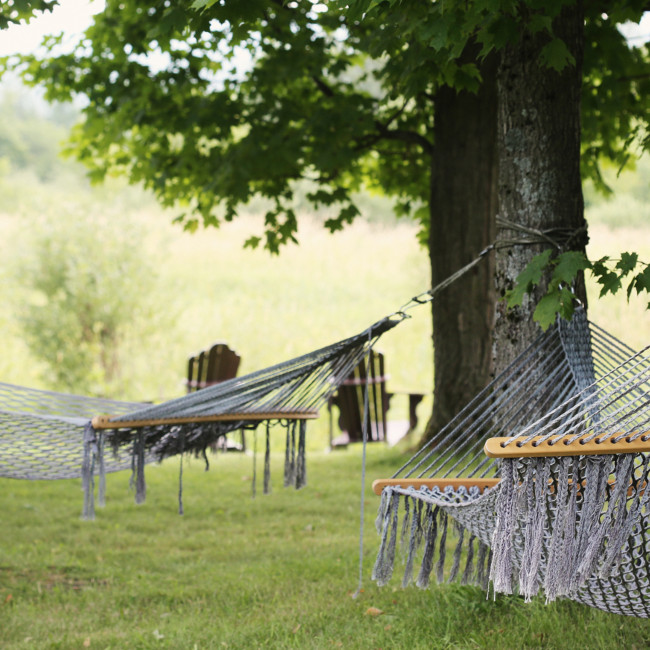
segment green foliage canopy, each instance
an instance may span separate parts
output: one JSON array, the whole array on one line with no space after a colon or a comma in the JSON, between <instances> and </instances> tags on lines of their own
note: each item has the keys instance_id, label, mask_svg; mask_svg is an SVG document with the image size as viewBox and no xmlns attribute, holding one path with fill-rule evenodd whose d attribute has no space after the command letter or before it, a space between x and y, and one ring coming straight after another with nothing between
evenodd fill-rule
<instances>
[{"instance_id":1,"label":"green foliage canopy","mask_svg":"<svg viewBox=\"0 0 650 650\"><path fill-rule=\"evenodd\" d=\"M585 16L582 107L582 177L592 179L601 191L610 192L601 174L600 164L603 159L611 160L621 168L634 162L634 155L650 148L650 49L647 43L629 44L618 27L627 22L638 23L650 7L646 0L615 0L605 4L595 0L583 0ZM354 18L374 19L382 24L397 26L396 37L409 45L404 50L417 49L407 66L401 66L411 75L413 70L425 69L431 58L430 51L436 52L435 65L442 68L442 82L455 87L471 87L480 77L474 64L456 65L464 49L473 40L480 45L479 59L514 42L527 34L547 33L547 42L540 52L540 64L558 70L576 63L562 40L553 34L553 20L558 17L563 7L574 4L576 0L527 0L519 2L508 0L483 0L421 3L416 0L353 0L350 6ZM390 47L380 53L391 56Z\"/></svg>"},{"instance_id":2,"label":"green foliage canopy","mask_svg":"<svg viewBox=\"0 0 650 650\"><path fill-rule=\"evenodd\" d=\"M572 288L578 272L588 270L600 286L600 296L610 293L615 295L626 284L626 293L628 301L633 292L650 294L650 265L640 260L637 253L623 252L619 258L604 257L592 262L581 251L566 251L553 256L553 249L546 249L542 254L536 255L517 278L519 284L506 294L506 299L509 307L521 305L525 294L540 282L545 271L551 268L551 279L547 291L535 308L534 317L545 330L554 322L557 313L567 319L571 319L574 309L576 296Z\"/></svg>"},{"instance_id":3,"label":"green foliage canopy","mask_svg":"<svg viewBox=\"0 0 650 650\"><path fill-rule=\"evenodd\" d=\"M478 43L480 57L521 37L522 31L549 33L540 63L559 69L572 62L564 45L552 34L552 21L568 0L512 2L504 0L440 2L357 0L350 6L342 2L220 2L197 0L192 4L109 0L74 52L57 54L58 38L48 39L49 56L28 56L16 61L27 81L46 86L48 99L63 101L78 95L88 98L83 121L75 130L69 150L87 165L94 180L119 172L152 189L164 205L184 206L178 220L190 229L232 219L255 195L267 198L265 245L273 252L296 237L297 219L293 205L296 180L310 180L312 205L333 207L327 226L336 231L359 214L351 193L366 183L398 199L397 210L428 223L428 181L435 92L442 84L473 90L481 81L476 63L460 59L468 42ZM585 73L584 173L599 179L598 161L603 155L623 163L634 141L642 143L650 111L647 47L629 47L615 26L623 20L639 20L645 3L637 0L612 2L606 16L598 3L587 1Z\"/></svg>"},{"instance_id":4,"label":"green foliage canopy","mask_svg":"<svg viewBox=\"0 0 650 650\"><path fill-rule=\"evenodd\" d=\"M617 27L627 21L638 22L649 7L645 1L625 0L608 3L605 13L602 3L586 0L583 4L585 13L582 106L581 161L582 176L592 180L596 188L605 193L611 192L601 173L602 160L612 161L620 170L634 163L635 154L650 149L650 49L647 44L630 45ZM399 0L353 0L352 5L355 17L370 16L385 24L402 23L402 33L406 42L428 43L433 50L446 51L448 60L457 61L465 47L474 40L482 46L478 58L515 42L527 34L547 33L547 41L540 53L540 64L558 71L576 63L565 44L553 34L553 23L565 5L575 4L570 0L512 2L496 0L467 2L421 3ZM547 250L533 259L520 275L516 287L505 296L509 306L521 305L525 294L550 274L547 291L536 306L534 317L546 330L558 314L569 319L574 309L576 296L572 288L579 273L588 270L601 287L601 294L616 293L626 282L628 299L633 291L650 293L650 267L639 260L635 253L623 253L619 259L603 258L592 263L583 252ZM454 76L448 76L444 82L455 85ZM406 17L418 16L418 20L410 22ZM471 69L471 62L464 70Z\"/></svg>"},{"instance_id":5,"label":"green foliage canopy","mask_svg":"<svg viewBox=\"0 0 650 650\"><path fill-rule=\"evenodd\" d=\"M220 217L230 221L255 194L267 198L272 204L266 215L266 246L273 251L293 238L298 223L292 205L294 182L303 178L318 184L309 197L314 205L338 205L338 214L327 223L334 231L359 213L351 198L373 157L366 155L380 138L377 131L399 121L400 110L384 95L377 99L363 84L373 75L359 66L358 48L346 31L341 12L318 12L310 2L291 8L280 3L230 3L201 12L186 6L167 7L163 2L108 3L74 53L59 55L43 62L26 56L26 79L46 85L49 99L66 100L79 93L89 98L84 121L73 134L71 151L90 167L91 177L97 180L116 170L154 190L164 205L182 204L187 211L178 218L191 230L198 225L198 215L206 225L217 225ZM353 83L344 76L354 70ZM252 64L239 64L246 56ZM55 49L56 38L48 43Z\"/></svg>"},{"instance_id":6,"label":"green foliage canopy","mask_svg":"<svg viewBox=\"0 0 650 650\"><path fill-rule=\"evenodd\" d=\"M59 0L5 0L0 6L0 29L4 29L13 24L18 24L24 21L28 21L38 12L52 11L55 6L59 4Z\"/></svg>"},{"instance_id":7,"label":"green foliage canopy","mask_svg":"<svg viewBox=\"0 0 650 650\"><path fill-rule=\"evenodd\" d=\"M101 180L109 173L122 173L152 189L164 205L184 206L178 221L189 229L233 219L255 195L269 202L265 220L265 246L273 252L294 239L297 228L294 195L297 180L310 182L309 199L314 206L330 206L333 211L325 226L336 231L359 215L352 192L368 184L397 199L397 212L417 217L427 228L430 162L436 90L443 85L473 91L481 81L478 60L529 35L546 34L546 43L540 53L540 64L556 70L576 64L564 43L553 32L553 21L572 0L482 0L422 3L418 0L361 0L323 4L312 0L239 2L204 0L178 4L159 0L109 0L74 51L58 52L59 37L46 40L47 56L25 56L8 63L20 69L28 82L45 85L48 99L64 101L80 95L87 99L83 121L75 130L68 150L87 165L92 179ZM647 45L629 45L617 27L625 21L639 21L647 7L647 0L613 0L604 12L601 2L585 0L585 42L583 68L582 172L604 191L608 190L599 169L604 157L623 167L636 151L650 147L650 54ZM624 273L616 264L606 274L597 262L553 260L554 269L591 269L607 291L614 289L611 273ZM14 2L4 11L5 23L20 20L35 10L51 8L54 2ZM562 282L554 276L546 306L562 310L567 273L562 271ZM646 288L644 270L631 276L636 291ZM262 239L253 236L247 243L255 247ZM475 51L474 61L466 56L468 47Z\"/></svg>"}]
</instances>

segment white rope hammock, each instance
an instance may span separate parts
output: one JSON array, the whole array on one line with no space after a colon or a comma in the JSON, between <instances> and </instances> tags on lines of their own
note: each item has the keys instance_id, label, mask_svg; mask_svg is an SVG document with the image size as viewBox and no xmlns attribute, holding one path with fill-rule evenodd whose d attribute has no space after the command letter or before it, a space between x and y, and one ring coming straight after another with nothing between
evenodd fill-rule
<instances>
[{"instance_id":1,"label":"white rope hammock","mask_svg":"<svg viewBox=\"0 0 650 650\"><path fill-rule=\"evenodd\" d=\"M377 523L382 538L372 577L381 585L390 581L401 544L404 560L403 585L412 581L425 588L432 578L477 583L496 592L518 593L528 599L541 591L549 601L562 596L615 613L650 617L650 513L648 509L650 470L650 348L637 354L590 322L580 308L570 323L560 321L539 338L390 479L376 481L375 489L382 497ZM449 563L446 556L447 534L455 533L457 542ZM455 521L456 531L449 531L448 517Z\"/></svg>"},{"instance_id":2,"label":"white rope hammock","mask_svg":"<svg viewBox=\"0 0 650 650\"><path fill-rule=\"evenodd\" d=\"M208 447L231 432L273 421L282 424L286 430L285 484L301 488L305 483L305 425L307 420L316 417L320 408L360 361L379 336L391 329L407 316L401 313L383 319L357 335L277 365L156 405L120 402L38 390L0 383L0 477L23 479L57 479L82 477L85 490L84 518L94 518L94 480L99 478L99 503L104 503L105 473L129 468L133 469L137 503L143 502L145 495L144 466L150 462L189 452L204 455ZM267 442L266 467L270 455ZM112 454L104 452L106 447L112 448Z\"/></svg>"}]
</instances>

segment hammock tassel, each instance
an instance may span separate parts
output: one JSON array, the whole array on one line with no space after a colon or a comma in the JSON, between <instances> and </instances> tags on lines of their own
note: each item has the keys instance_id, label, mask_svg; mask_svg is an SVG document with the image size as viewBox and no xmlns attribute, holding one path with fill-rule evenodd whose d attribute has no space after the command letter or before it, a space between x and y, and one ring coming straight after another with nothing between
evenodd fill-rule
<instances>
[{"instance_id":1,"label":"hammock tassel","mask_svg":"<svg viewBox=\"0 0 650 650\"><path fill-rule=\"evenodd\" d=\"M571 593L577 591L588 579L596 568L608 526L606 522L610 519L621 489L627 494L627 483L624 484L623 476L617 476L618 480L614 490L614 494L610 497L608 510L601 525L601 518L603 506L607 499L608 479L611 462L609 458L601 456L591 456L586 459L585 483L583 500L580 512L580 535L577 547L579 551L574 557L573 578L571 585Z\"/></svg>"},{"instance_id":2,"label":"hammock tassel","mask_svg":"<svg viewBox=\"0 0 650 650\"><path fill-rule=\"evenodd\" d=\"M433 566L438 529L438 518L440 511L439 507L427 504L425 509L424 522L422 529L422 535L424 539L424 548L422 560L420 566L420 570L416 579L416 585L423 589L428 587ZM414 542L415 549L419 540L417 538ZM419 533L416 528L416 535Z\"/></svg>"},{"instance_id":3,"label":"hammock tassel","mask_svg":"<svg viewBox=\"0 0 650 650\"><path fill-rule=\"evenodd\" d=\"M442 583L444 580L444 567L446 556L446 542L448 527L448 516L446 512L442 510L441 517L442 532L440 539L438 555L438 560L436 568L436 578L438 583Z\"/></svg>"},{"instance_id":4,"label":"hammock tassel","mask_svg":"<svg viewBox=\"0 0 650 650\"><path fill-rule=\"evenodd\" d=\"M144 472L145 460L145 441L143 432L139 431L133 443L132 458L132 469L131 486L135 488L135 503L139 505L145 502L146 496L146 485Z\"/></svg>"},{"instance_id":5,"label":"hammock tassel","mask_svg":"<svg viewBox=\"0 0 650 650\"><path fill-rule=\"evenodd\" d=\"M401 586L406 587L412 580L414 559L415 553L421 541L422 535L422 531L421 516L423 504L420 500L406 498L404 503L412 502L412 513L410 527L410 533L408 541L408 549L406 553L405 570Z\"/></svg>"},{"instance_id":6,"label":"hammock tassel","mask_svg":"<svg viewBox=\"0 0 650 650\"><path fill-rule=\"evenodd\" d=\"M400 548L402 551L402 556L404 556L406 552L406 536L407 532L410 528L409 524L411 519L411 505L412 499L408 497L404 497L404 514L402 522L400 540Z\"/></svg>"},{"instance_id":7,"label":"hammock tassel","mask_svg":"<svg viewBox=\"0 0 650 650\"><path fill-rule=\"evenodd\" d=\"M528 603L539 590L538 573L543 549L544 527L546 512L546 500L548 495L550 472L550 460L545 458L533 459L526 473L524 492L526 497L527 519L524 535L524 547L521 564L519 592Z\"/></svg>"},{"instance_id":8,"label":"hammock tassel","mask_svg":"<svg viewBox=\"0 0 650 650\"><path fill-rule=\"evenodd\" d=\"M486 586L489 565L488 548L476 535L452 517L448 508L453 510L457 499L465 497L467 493L462 487L459 492L454 486L446 486L444 497L437 486L430 493L426 487L418 491L412 486L406 488L388 485L381 491L381 501L376 522L376 527L381 540L372 578L380 585L385 584L392 576L395 559L395 546L399 543L404 566L402 586L406 587L412 582L421 589L429 588L432 573L438 583L458 581L462 584L476 583ZM451 521L454 525L453 532L457 539L449 567L447 567L447 538ZM421 547L422 551L417 574L414 578L416 558ZM404 505L401 523L399 510L401 501Z\"/></svg>"},{"instance_id":9,"label":"hammock tassel","mask_svg":"<svg viewBox=\"0 0 650 650\"><path fill-rule=\"evenodd\" d=\"M179 477L178 500L178 509L179 515L184 515L183 496L183 465L185 442L185 436L184 432L180 432L180 450L179 457L180 455L179 468ZM205 448L203 451L205 457ZM207 463L207 456L206 461Z\"/></svg>"},{"instance_id":10,"label":"hammock tassel","mask_svg":"<svg viewBox=\"0 0 650 650\"><path fill-rule=\"evenodd\" d=\"M91 423L89 422L85 425L83 437L83 457L81 473L82 477L82 486L84 494L84 501L82 515L83 520L94 520L95 516L94 507L94 458L96 454L97 446L95 431Z\"/></svg>"},{"instance_id":11,"label":"hammock tassel","mask_svg":"<svg viewBox=\"0 0 650 650\"><path fill-rule=\"evenodd\" d=\"M295 479L295 488L300 489L306 486L306 420L302 420L298 424L299 428L298 447L296 460Z\"/></svg>"},{"instance_id":12,"label":"hammock tassel","mask_svg":"<svg viewBox=\"0 0 650 650\"><path fill-rule=\"evenodd\" d=\"M381 509L383 513L381 529L381 538L379 550L372 574L372 579L376 581L380 586L386 585L392 576L396 543L399 502L399 494L395 493L389 488L383 492L386 496L385 506ZM382 494L382 503L385 497Z\"/></svg>"},{"instance_id":13,"label":"hammock tassel","mask_svg":"<svg viewBox=\"0 0 650 650\"><path fill-rule=\"evenodd\" d=\"M267 420L266 429L265 449L264 470L264 481L263 494L270 494L271 490L270 458L270 424Z\"/></svg>"},{"instance_id":14,"label":"hammock tassel","mask_svg":"<svg viewBox=\"0 0 650 650\"><path fill-rule=\"evenodd\" d=\"M381 535L382 533L384 519L386 515L386 512L392 491L391 489L386 489L382 491L380 499L380 503L375 521L375 527L377 534Z\"/></svg>"},{"instance_id":15,"label":"hammock tassel","mask_svg":"<svg viewBox=\"0 0 650 650\"><path fill-rule=\"evenodd\" d=\"M296 421L288 422L286 426L287 430L286 440L285 455L284 480L284 487L288 487L295 482L295 458L296 446L295 433Z\"/></svg>"},{"instance_id":16,"label":"hammock tassel","mask_svg":"<svg viewBox=\"0 0 650 650\"><path fill-rule=\"evenodd\" d=\"M106 503L105 494L106 496L106 469L104 453L105 449L105 435L100 431L97 436L97 454L98 476L98 507L105 507Z\"/></svg>"},{"instance_id":17,"label":"hammock tassel","mask_svg":"<svg viewBox=\"0 0 650 650\"><path fill-rule=\"evenodd\" d=\"M512 556L516 509L514 484L516 479L515 461L511 459L504 459L501 464L502 480L502 487L497 504L497 517L492 544L493 556L490 571L490 579L493 584L495 592L510 594L512 590L513 560Z\"/></svg>"},{"instance_id":18,"label":"hammock tassel","mask_svg":"<svg viewBox=\"0 0 650 650\"><path fill-rule=\"evenodd\" d=\"M400 501L398 496L394 495L393 501L391 509L390 530L389 538L387 548L387 561L390 568L390 573L386 576L388 581L392 575L397 545L397 535L399 516L399 505Z\"/></svg>"},{"instance_id":19,"label":"hammock tassel","mask_svg":"<svg viewBox=\"0 0 650 650\"><path fill-rule=\"evenodd\" d=\"M456 524L456 529L458 533L458 539L453 556L452 566L450 572L448 580L449 583L454 582L459 572L461 556L464 540L465 528L461 525Z\"/></svg>"},{"instance_id":20,"label":"hammock tassel","mask_svg":"<svg viewBox=\"0 0 650 650\"><path fill-rule=\"evenodd\" d=\"M487 591L489 579L489 568L491 564L491 553L487 544L482 541L479 541L476 566L476 571L473 582L484 590Z\"/></svg>"},{"instance_id":21,"label":"hammock tassel","mask_svg":"<svg viewBox=\"0 0 650 650\"><path fill-rule=\"evenodd\" d=\"M628 511L627 502L627 495L634 468L634 454L624 454L617 458L615 471L616 481L613 488L613 492L610 496L607 511L597 525L587 547L587 551L577 571L578 580L577 587L582 586L587 579L594 573L602 556L606 537L608 543L604 553L603 563L599 569L600 577L608 577L610 568L618 558L634 523L632 515L636 513L637 509L633 504Z\"/></svg>"},{"instance_id":22,"label":"hammock tassel","mask_svg":"<svg viewBox=\"0 0 650 650\"><path fill-rule=\"evenodd\" d=\"M549 552L544 586L547 602L551 602L559 597L568 595L572 573L571 568L572 554L571 550L575 542L577 490L578 475L576 465L573 457L557 458L558 466L557 478L555 482L556 500L556 518L549 544ZM573 465L573 479L570 478L570 469Z\"/></svg>"},{"instance_id":23,"label":"hammock tassel","mask_svg":"<svg viewBox=\"0 0 650 650\"><path fill-rule=\"evenodd\" d=\"M473 564L474 560L474 543L476 538L474 535L470 535L468 543L467 557L465 567L463 574L461 578L461 585L467 585L473 583L474 568Z\"/></svg>"},{"instance_id":24,"label":"hammock tassel","mask_svg":"<svg viewBox=\"0 0 650 650\"><path fill-rule=\"evenodd\" d=\"M650 457L646 456L639 476L636 480L634 486L634 495L631 503L628 508L619 504L620 519L626 518L624 522L613 526L608 542L608 549L599 571L599 577L604 578L609 577L611 573L620 560L620 556L625 544L637 525L642 512L646 511L647 504L650 497L650 492L646 487L648 483L648 465L650 461ZM633 479L634 472L633 463L629 482Z\"/></svg>"},{"instance_id":25,"label":"hammock tassel","mask_svg":"<svg viewBox=\"0 0 650 650\"><path fill-rule=\"evenodd\" d=\"M256 498L257 480L257 428L255 428L253 432L253 465L252 488L252 498Z\"/></svg>"}]
</instances>

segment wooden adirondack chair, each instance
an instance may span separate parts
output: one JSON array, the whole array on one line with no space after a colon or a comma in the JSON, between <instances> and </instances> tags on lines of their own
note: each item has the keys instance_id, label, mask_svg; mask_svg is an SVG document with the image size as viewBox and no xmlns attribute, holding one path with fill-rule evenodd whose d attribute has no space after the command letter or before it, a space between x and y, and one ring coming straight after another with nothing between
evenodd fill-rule
<instances>
[{"instance_id":1,"label":"wooden adirondack chair","mask_svg":"<svg viewBox=\"0 0 650 650\"><path fill-rule=\"evenodd\" d=\"M188 392L193 392L221 382L236 377L242 358L224 342L216 342L209 348L201 351L188 359L188 371L186 383ZM241 439L240 445L225 438L218 444L218 449L226 451L246 451L246 445L245 434L243 429L240 433Z\"/></svg>"},{"instance_id":2,"label":"wooden adirondack chair","mask_svg":"<svg viewBox=\"0 0 650 650\"><path fill-rule=\"evenodd\" d=\"M189 393L235 377L239 368L241 357L225 343L218 342L188 359L187 389Z\"/></svg>"},{"instance_id":3,"label":"wooden adirondack chair","mask_svg":"<svg viewBox=\"0 0 650 650\"><path fill-rule=\"evenodd\" d=\"M367 385L369 393L368 413L369 417L368 442L386 441L387 437L387 414L391 399L395 394L387 391L387 376L385 370L385 361L383 353L372 350L367 360L363 359L348 377L344 381L330 400L328 404L330 427L330 443L331 447L344 446L351 442L359 442L363 440L364 391ZM409 415L408 433L417 427L418 421L416 408L425 395L420 393L408 393ZM333 421L332 406L336 406L339 411L338 424L342 434L334 439L333 434Z\"/></svg>"}]
</instances>

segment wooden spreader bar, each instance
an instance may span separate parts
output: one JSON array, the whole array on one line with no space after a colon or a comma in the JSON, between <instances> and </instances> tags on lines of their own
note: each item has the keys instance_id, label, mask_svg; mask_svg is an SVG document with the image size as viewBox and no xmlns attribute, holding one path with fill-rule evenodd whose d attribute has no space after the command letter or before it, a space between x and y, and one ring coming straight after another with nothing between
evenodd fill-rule
<instances>
[{"instance_id":1,"label":"wooden spreader bar","mask_svg":"<svg viewBox=\"0 0 650 650\"><path fill-rule=\"evenodd\" d=\"M498 478L484 479L476 479L462 478L452 479L444 478L432 479L394 478L392 479L378 479L374 481L372 486L375 494L381 496L383 489L389 486L397 486L407 489L411 487L418 489L424 486L429 489L436 486L443 491L445 487L450 486L455 490L462 486L469 488L475 486L479 488L481 494L487 489L494 487L502 480ZM635 485L631 481L628 490L628 496L633 496L635 492L639 491L639 494L643 494L647 486L645 482L640 485ZM578 493L586 487L586 481L582 480L578 486ZM610 489L613 489L615 485L615 479L608 479ZM553 486L553 480L549 480L549 486ZM569 486L574 482L569 478Z\"/></svg>"},{"instance_id":2,"label":"wooden spreader bar","mask_svg":"<svg viewBox=\"0 0 650 650\"><path fill-rule=\"evenodd\" d=\"M650 440L643 439L650 436L650 431L630 441L632 434L627 435L615 443L615 439L623 433L613 435L606 440L602 440L602 435L587 442L583 441L592 434L585 434L569 444L563 438L552 444L553 437L540 443L541 436L534 437L530 442L522 443L507 437L495 437L487 440L484 447L484 451L487 456L495 458L538 457L594 455L650 452Z\"/></svg>"},{"instance_id":3,"label":"wooden spreader bar","mask_svg":"<svg viewBox=\"0 0 650 650\"><path fill-rule=\"evenodd\" d=\"M570 456L650 452L650 440L643 440L650 437L650 430L630 441L632 433L614 442L622 433L613 435L604 440L602 435L587 442L583 441L592 434L584 434L568 445L563 438L552 444L553 437L541 442L543 436L538 436L526 443L519 442L515 439L507 437L496 437L488 439L483 449L488 457L499 458ZM416 489L423 487L430 489L435 486L444 491L445 487L450 486L455 490L462 486L467 488L476 487L482 492L495 486L500 482L499 478L393 478L375 480L372 487L375 494L380 495L386 486L399 486L405 489L412 487ZM645 483L641 489L645 491Z\"/></svg>"},{"instance_id":4,"label":"wooden spreader bar","mask_svg":"<svg viewBox=\"0 0 650 650\"><path fill-rule=\"evenodd\" d=\"M254 422L268 420L299 420L314 419L318 417L318 412L309 410L301 411L285 411L279 410L271 412L262 412L228 413L217 415L139 420L113 420L114 416L96 416L91 421L94 429L108 429L139 428L147 426L218 422L226 422L239 421Z\"/></svg>"},{"instance_id":5,"label":"wooden spreader bar","mask_svg":"<svg viewBox=\"0 0 650 650\"><path fill-rule=\"evenodd\" d=\"M384 488L390 486L397 486L407 489L411 487L418 489L424 486L428 489L436 487L444 491L444 487L451 486L455 490L462 486L468 489L471 487L478 487L481 493L486 489L492 488L500 482L500 478L482 478L480 479L472 478L392 478L390 479L378 479L373 482L372 487L374 493L380 496Z\"/></svg>"}]
</instances>

